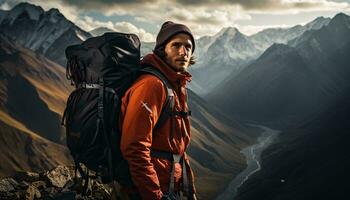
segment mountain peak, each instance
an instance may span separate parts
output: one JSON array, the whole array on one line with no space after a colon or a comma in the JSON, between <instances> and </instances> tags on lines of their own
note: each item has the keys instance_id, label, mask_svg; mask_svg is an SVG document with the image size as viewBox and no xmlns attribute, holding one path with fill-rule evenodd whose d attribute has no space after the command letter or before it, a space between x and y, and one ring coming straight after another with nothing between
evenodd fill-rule
<instances>
[{"instance_id":1,"label":"mountain peak","mask_svg":"<svg viewBox=\"0 0 350 200\"><path fill-rule=\"evenodd\" d=\"M49 16L49 20L53 23L56 23L58 21L62 18L65 18L60 12L59 10L55 8L51 8L50 10L45 13Z\"/></svg>"},{"instance_id":2,"label":"mountain peak","mask_svg":"<svg viewBox=\"0 0 350 200\"><path fill-rule=\"evenodd\" d=\"M221 28L223 29L219 32L221 33L229 36L233 36L241 32L235 27L224 27L226 28Z\"/></svg>"},{"instance_id":3,"label":"mountain peak","mask_svg":"<svg viewBox=\"0 0 350 200\"><path fill-rule=\"evenodd\" d=\"M350 16L349 16L342 12L339 13L334 16L334 18L341 18L339 17L344 18L349 18Z\"/></svg>"},{"instance_id":4,"label":"mountain peak","mask_svg":"<svg viewBox=\"0 0 350 200\"><path fill-rule=\"evenodd\" d=\"M228 38L236 38L238 36L243 36L243 34L235 27L224 27L226 28L222 28L216 35L217 38L223 37Z\"/></svg>"},{"instance_id":5,"label":"mountain peak","mask_svg":"<svg viewBox=\"0 0 350 200\"><path fill-rule=\"evenodd\" d=\"M44 10L39 6L34 5L26 2L24 2L17 4L15 7L10 10L7 16L11 21L12 24L14 20L15 20L20 16L25 13L28 15L31 20L39 20L40 16L40 15L44 13Z\"/></svg>"},{"instance_id":6,"label":"mountain peak","mask_svg":"<svg viewBox=\"0 0 350 200\"><path fill-rule=\"evenodd\" d=\"M322 16L320 17L318 17L312 21L306 24L305 27L308 29L319 29L326 25L328 25L328 24L331 20L330 18L326 18Z\"/></svg>"},{"instance_id":7,"label":"mountain peak","mask_svg":"<svg viewBox=\"0 0 350 200\"><path fill-rule=\"evenodd\" d=\"M344 26L344 25L349 28L350 28L350 16L347 15L341 12L337 14L331 19L331 20L329 24L331 26Z\"/></svg>"},{"instance_id":8,"label":"mountain peak","mask_svg":"<svg viewBox=\"0 0 350 200\"><path fill-rule=\"evenodd\" d=\"M49 12L47 13L61 14L60 11L56 8L52 8L46 12Z\"/></svg>"},{"instance_id":9,"label":"mountain peak","mask_svg":"<svg viewBox=\"0 0 350 200\"><path fill-rule=\"evenodd\" d=\"M18 11L16 12L21 11L34 12L38 12L42 13L45 11L41 8L43 7L37 6L26 2L22 2L18 4L11 9L11 11Z\"/></svg>"},{"instance_id":10,"label":"mountain peak","mask_svg":"<svg viewBox=\"0 0 350 200\"><path fill-rule=\"evenodd\" d=\"M350 16L349 16L344 13L341 12L337 14L333 17L332 21L350 21Z\"/></svg>"}]
</instances>

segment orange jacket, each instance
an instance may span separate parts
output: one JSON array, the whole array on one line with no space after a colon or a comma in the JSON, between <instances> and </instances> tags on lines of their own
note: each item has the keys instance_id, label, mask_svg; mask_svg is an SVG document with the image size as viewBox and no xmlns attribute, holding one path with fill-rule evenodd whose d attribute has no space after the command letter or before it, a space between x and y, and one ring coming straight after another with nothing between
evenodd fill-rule
<instances>
[{"instance_id":1,"label":"orange jacket","mask_svg":"<svg viewBox=\"0 0 350 200\"><path fill-rule=\"evenodd\" d=\"M121 114L120 120L122 132L121 141L121 151L124 157L128 162L132 179L138 191L143 199L148 199L152 200L161 199L162 193L169 190L170 176L172 165L170 161L164 159L151 157L150 150L159 150L173 153L183 155L189 144L191 135L189 117L182 117L178 116L170 117L164 122L162 126L152 131L159 117L167 97L167 91L161 80L155 75L145 74L140 76L130 88L126 92L122 99ZM186 81L190 81L191 76L188 72L180 73L176 72L158 57L154 54L147 54L140 63L155 67L161 71L167 78L173 87L175 98L175 109L178 111L188 111L187 102L187 96L185 87ZM175 190L179 190L179 184L182 179L182 170L181 165L177 163L175 166ZM185 171L193 181L193 172L189 169ZM185 159L188 164L188 158Z\"/></svg>"}]
</instances>

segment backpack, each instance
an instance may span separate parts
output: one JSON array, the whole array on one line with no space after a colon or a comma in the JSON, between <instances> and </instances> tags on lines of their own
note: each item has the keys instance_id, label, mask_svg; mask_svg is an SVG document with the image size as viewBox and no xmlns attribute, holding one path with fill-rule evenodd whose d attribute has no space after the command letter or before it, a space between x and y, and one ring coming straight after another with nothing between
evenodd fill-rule
<instances>
[{"instance_id":1,"label":"backpack","mask_svg":"<svg viewBox=\"0 0 350 200\"><path fill-rule=\"evenodd\" d=\"M141 74L147 73L155 75L164 83L167 93L167 98L159 119L156 124L155 128L159 127L166 120L168 115L165 113L170 113L174 107L173 91L169 82L161 73L154 68L141 66L140 63L140 41L136 35L113 32L109 32L101 36L90 38L81 44L68 46L65 51L67 60L66 73L67 78L76 89L70 95L67 101L67 105L63 115L62 122L66 129L66 138L68 147L75 163L75 172L79 171L82 177L86 179L86 187L89 177L90 179L89 170L96 172L94 178L100 178L104 184L114 180L127 182L121 176L129 172L126 162L123 158L120 149L120 144L121 134L118 127L121 99L126 91ZM81 162L88 169L85 173L81 166ZM129 174L126 179L131 180Z\"/></svg>"}]
</instances>

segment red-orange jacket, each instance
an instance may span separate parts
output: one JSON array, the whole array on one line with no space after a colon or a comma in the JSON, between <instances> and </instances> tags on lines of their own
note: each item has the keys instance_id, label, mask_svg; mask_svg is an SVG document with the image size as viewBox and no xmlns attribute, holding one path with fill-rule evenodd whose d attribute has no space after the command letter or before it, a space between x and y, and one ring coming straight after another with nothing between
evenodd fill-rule
<instances>
[{"instance_id":1,"label":"red-orange jacket","mask_svg":"<svg viewBox=\"0 0 350 200\"><path fill-rule=\"evenodd\" d=\"M170 181L171 161L159 158L150 157L150 149L157 150L183 155L189 144L191 135L189 117L182 117L178 116L170 117L164 122L162 126L154 130L153 129L159 117L167 97L167 93L166 88L160 79L153 75L145 74L140 76L130 88L126 92L122 99L121 114L120 120L122 132L121 141L121 151L124 157L128 162L132 179L138 191L143 199L157 200L162 198L162 192L168 192ZM147 54L140 63L154 67L162 72L170 82L173 88L175 97L175 111L188 111L187 103L186 82L191 80L191 75L187 72L176 72L155 54ZM179 190L179 184L182 179L182 170L181 165L177 163L175 166L175 190ZM193 174L191 170L186 170L188 178L193 180ZM188 158L185 159L188 164Z\"/></svg>"}]
</instances>

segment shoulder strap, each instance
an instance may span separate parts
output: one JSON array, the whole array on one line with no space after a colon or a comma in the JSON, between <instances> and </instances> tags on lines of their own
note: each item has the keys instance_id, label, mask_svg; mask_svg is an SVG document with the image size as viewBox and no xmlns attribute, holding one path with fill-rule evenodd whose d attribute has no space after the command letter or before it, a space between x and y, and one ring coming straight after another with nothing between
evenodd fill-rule
<instances>
[{"instance_id":1,"label":"shoulder strap","mask_svg":"<svg viewBox=\"0 0 350 200\"><path fill-rule=\"evenodd\" d=\"M144 67L146 68L141 69L141 72L148 73L153 75L157 77L162 81L166 88L167 95L165 103L162 109L161 113L157 122L154 128L155 129L156 129L162 126L163 124L168 118L170 116L169 113L172 113L173 109L175 105L174 93L171 85L167 78L158 70L152 67L148 66Z\"/></svg>"}]
</instances>

